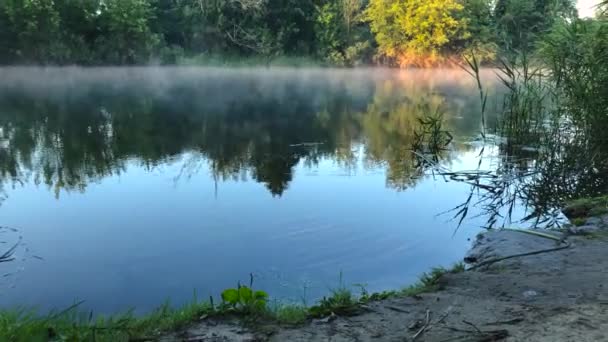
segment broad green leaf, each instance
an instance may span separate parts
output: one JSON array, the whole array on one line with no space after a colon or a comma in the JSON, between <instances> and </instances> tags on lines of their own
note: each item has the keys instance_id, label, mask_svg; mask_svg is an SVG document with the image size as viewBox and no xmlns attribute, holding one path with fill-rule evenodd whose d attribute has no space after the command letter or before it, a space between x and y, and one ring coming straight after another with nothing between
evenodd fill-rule
<instances>
[{"instance_id":1,"label":"broad green leaf","mask_svg":"<svg viewBox=\"0 0 608 342\"><path fill-rule=\"evenodd\" d=\"M254 296L255 299L258 300L266 300L268 298L268 294L266 292L262 291L255 291Z\"/></svg>"},{"instance_id":2,"label":"broad green leaf","mask_svg":"<svg viewBox=\"0 0 608 342\"><path fill-rule=\"evenodd\" d=\"M253 293L251 289L249 287L243 286L239 288L239 293L240 301L245 303L251 301L253 297Z\"/></svg>"},{"instance_id":3,"label":"broad green leaf","mask_svg":"<svg viewBox=\"0 0 608 342\"><path fill-rule=\"evenodd\" d=\"M233 305L239 302L239 292L241 291L234 289L228 289L224 291L223 291L221 296L224 301Z\"/></svg>"}]
</instances>

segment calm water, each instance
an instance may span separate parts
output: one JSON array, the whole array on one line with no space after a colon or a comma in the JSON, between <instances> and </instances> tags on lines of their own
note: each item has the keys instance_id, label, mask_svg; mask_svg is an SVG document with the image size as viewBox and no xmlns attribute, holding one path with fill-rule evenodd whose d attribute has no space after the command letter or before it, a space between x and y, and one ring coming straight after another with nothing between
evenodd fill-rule
<instances>
[{"instance_id":1,"label":"calm water","mask_svg":"<svg viewBox=\"0 0 608 342\"><path fill-rule=\"evenodd\" d=\"M475 141L480 131L479 97L473 81L465 72L448 71L238 69L234 70L183 68L67 69L0 69L0 171L3 201L0 206L0 224L17 230L3 230L4 247L22 237L17 261L0 265L0 274L7 273L0 284L0 305L26 305L43 309L67 307L77 299L87 300L84 306L100 312L122 311L135 306L140 311L150 310L169 297L177 303L190 299L195 289L202 298L255 276L255 287L269 291L274 298L297 300L304 295L309 303L337 285L342 272L344 284L364 284L371 291L401 287L415 280L420 273L434 266L448 266L460 260L486 219L472 208L460 229L451 214L440 214L466 201L471 189L467 184L433 176L410 150L424 112L440 110L455 140L440 158L443 166L457 171L477 168L480 153L490 168L497 150ZM485 81L491 92L495 85L488 70ZM490 97L490 107L497 105L497 97Z\"/></svg>"}]
</instances>

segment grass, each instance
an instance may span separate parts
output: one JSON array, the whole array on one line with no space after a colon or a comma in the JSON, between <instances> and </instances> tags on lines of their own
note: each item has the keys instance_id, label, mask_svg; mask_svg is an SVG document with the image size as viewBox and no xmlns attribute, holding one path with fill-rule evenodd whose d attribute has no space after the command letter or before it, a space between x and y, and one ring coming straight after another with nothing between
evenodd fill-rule
<instances>
[{"instance_id":1,"label":"grass","mask_svg":"<svg viewBox=\"0 0 608 342\"><path fill-rule=\"evenodd\" d=\"M30 311L20 309L0 312L0 339L19 342L24 341L128 341L135 339L143 339L152 338L164 332L177 330L199 319L202 315L215 313L210 303L194 301L177 309L173 308L167 303L148 315L141 317L134 316L132 312L108 317L102 316L94 317L92 313L85 313L78 311L78 304L72 306L66 310L41 317Z\"/></svg>"},{"instance_id":2,"label":"grass","mask_svg":"<svg viewBox=\"0 0 608 342\"><path fill-rule=\"evenodd\" d=\"M589 240L600 240L604 241L608 240L608 231L597 231L599 232L595 232L582 236L585 238Z\"/></svg>"},{"instance_id":3,"label":"grass","mask_svg":"<svg viewBox=\"0 0 608 342\"><path fill-rule=\"evenodd\" d=\"M272 316L275 317L277 322L281 324L294 326L299 325L304 323L308 320L309 316L309 310L305 305L280 305L273 311Z\"/></svg>"},{"instance_id":4,"label":"grass","mask_svg":"<svg viewBox=\"0 0 608 342\"><path fill-rule=\"evenodd\" d=\"M573 224L576 224L576 219L583 219L589 217L602 215L608 213L608 196L601 196L597 197L582 198L572 201L567 204L563 210L564 214L570 219L573 220Z\"/></svg>"},{"instance_id":5,"label":"grass","mask_svg":"<svg viewBox=\"0 0 608 342\"><path fill-rule=\"evenodd\" d=\"M442 289L441 282L441 279L445 274L450 273L454 274L463 272L465 271L465 267L463 263L457 263L450 269L446 269L441 267L433 268L430 273L423 273L418 282L405 288L400 291L400 294L404 296L416 296L425 293L434 292Z\"/></svg>"},{"instance_id":6,"label":"grass","mask_svg":"<svg viewBox=\"0 0 608 342\"><path fill-rule=\"evenodd\" d=\"M330 296L322 298L318 304L310 307L309 312L311 317L316 318L325 317L333 314L345 316L350 316L355 314L359 311L361 302L360 299L355 296L350 289L344 288L338 288L340 289L333 290Z\"/></svg>"},{"instance_id":7,"label":"grass","mask_svg":"<svg viewBox=\"0 0 608 342\"><path fill-rule=\"evenodd\" d=\"M586 218L580 217L576 217L571 220L573 225L577 226L578 227L585 225L586 221Z\"/></svg>"},{"instance_id":8,"label":"grass","mask_svg":"<svg viewBox=\"0 0 608 342\"><path fill-rule=\"evenodd\" d=\"M154 340L166 332L176 331L207 317L215 317L238 316L245 323L265 322L291 326L303 324L313 318L320 318L333 315L350 316L360 312L363 304L390 298L411 296L441 290L440 280L445 273L457 273L465 271L464 264L460 263L450 269L434 268L431 272L423 274L417 283L401 290L369 294L362 285L360 296L354 294L352 290L344 286L341 279L339 287L331 291L330 295L320 300L316 305L309 307L299 304L281 304L267 305L259 311L237 312L227 309L225 302L215 306L212 298L208 301L199 301L195 295L190 302L178 308L173 307L167 302L151 313L141 317L135 316L132 311L122 314L110 316L94 316L92 312L83 312L78 309L82 303L77 303L60 312L52 312L45 316L41 316L30 310L17 309L0 311L0 340L20 342L53 341L115 341Z\"/></svg>"}]
</instances>

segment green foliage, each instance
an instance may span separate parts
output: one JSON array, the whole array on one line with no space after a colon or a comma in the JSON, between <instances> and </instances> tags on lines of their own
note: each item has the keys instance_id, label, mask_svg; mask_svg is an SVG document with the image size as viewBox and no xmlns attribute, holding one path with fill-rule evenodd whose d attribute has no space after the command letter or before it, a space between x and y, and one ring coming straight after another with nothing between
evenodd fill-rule
<instances>
[{"instance_id":1,"label":"green foliage","mask_svg":"<svg viewBox=\"0 0 608 342\"><path fill-rule=\"evenodd\" d=\"M461 3L455 0L371 0L366 12L366 16L379 46L379 53L393 59L401 66L416 65L431 65L440 61L451 41L467 37L465 20L459 17L459 13L463 11L464 7Z\"/></svg>"},{"instance_id":2,"label":"green foliage","mask_svg":"<svg viewBox=\"0 0 608 342\"><path fill-rule=\"evenodd\" d=\"M510 210L516 198L524 198L532 210L524 220L536 225L559 226L560 208L571 199L584 198L568 205L564 210L567 216L574 219L606 213L606 206L600 201L597 206L591 199L608 192L606 161L608 157L605 141L605 134L608 124L606 94L608 90L608 64L598 62L607 58L608 25L605 20L577 19L573 20L555 20L550 31L544 32L535 45L540 48L532 59L524 49L502 62L500 75L506 90L503 112L499 123L498 134L506 139L499 144L505 160L496 173L507 179L518 178L522 163L513 161L534 160L534 167L524 166L524 170L533 170L534 174L514 182L508 181L492 182L491 190L485 195L487 202L482 206L490 208L489 214ZM491 227L496 221L489 221Z\"/></svg>"},{"instance_id":3,"label":"green foliage","mask_svg":"<svg viewBox=\"0 0 608 342\"><path fill-rule=\"evenodd\" d=\"M572 224L578 227L578 226L582 226L585 225L586 221L586 218L581 217L577 217L577 218L572 219Z\"/></svg>"},{"instance_id":4,"label":"green foliage","mask_svg":"<svg viewBox=\"0 0 608 342\"><path fill-rule=\"evenodd\" d=\"M541 45L540 54L543 59L551 69L551 79L560 97L560 103L564 108L573 124L586 136L592 138L591 147L601 147L608 124L606 117L606 108L608 108L608 80L608 66L600 61L608 60L608 22L601 20L587 20L569 22L561 22L555 25L552 31L546 36Z\"/></svg>"},{"instance_id":5,"label":"green foliage","mask_svg":"<svg viewBox=\"0 0 608 342\"><path fill-rule=\"evenodd\" d=\"M101 57L101 59L110 64L132 64L140 62L147 62L158 44L159 40L157 36L151 32L150 23L153 17L153 10L151 4L148 0L106 0L102 2L99 8L100 13L98 17L98 22L102 28L102 34L96 39L95 44L97 50Z\"/></svg>"},{"instance_id":6,"label":"green foliage","mask_svg":"<svg viewBox=\"0 0 608 342\"><path fill-rule=\"evenodd\" d=\"M352 66L370 61L373 51L369 29L362 19L364 7L362 0L334 0L326 2L316 8L315 23L315 35L317 47L317 54L322 58L334 65L345 66Z\"/></svg>"},{"instance_id":7,"label":"green foliage","mask_svg":"<svg viewBox=\"0 0 608 342\"><path fill-rule=\"evenodd\" d=\"M255 291L246 286L238 286L240 287L224 290L221 294L223 305L232 310L239 313L245 314L262 313L267 309L268 294L263 291Z\"/></svg>"},{"instance_id":8,"label":"green foliage","mask_svg":"<svg viewBox=\"0 0 608 342\"><path fill-rule=\"evenodd\" d=\"M563 209L564 213L568 218L572 219L574 224L577 225L574 221L576 219L584 219L591 216L596 216L608 213L608 196L599 196L601 197L583 198L577 199L566 204L565 208Z\"/></svg>"},{"instance_id":9,"label":"green foliage","mask_svg":"<svg viewBox=\"0 0 608 342\"><path fill-rule=\"evenodd\" d=\"M344 315L348 316L357 313L359 310L359 301L349 289L342 287L332 291L330 296L322 298L317 305L310 307L309 312L312 317L325 317L333 314L340 315Z\"/></svg>"},{"instance_id":10,"label":"green foliage","mask_svg":"<svg viewBox=\"0 0 608 342\"><path fill-rule=\"evenodd\" d=\"M52 1L38 0L25 0L21 1L3 1L0 5L0 12L2 12L2 19L4 26L0 30L5 31L4 36L8 39L6 42L5 52L11 57L17 59L22 63L51 60L59 58L62 51L60 33L60 20L59 15Z\"/></svg>"},{"instance_id":11,"label":"green foliage","mask_svg":"<svg viewBox=\"0 0 608 342\"><path fill-rule=\"evenodd\" d=\"M473 56L481 62L490 62L496 60L498 47L497 44L496 28L493 18L493 13L492 2L485 0L465 0L463 4L464 10L460 13L462 20L466 20L466 29L467 33L463 39L454 43L454 49L461 52L464 57L471 59Z\"/></svg>"},{"instance_id":12,"label":"green foliage","mask_svg":"<svg viewBox=\"0 0 608 342\"><path fill-rule=\"evenodd\" d=\"M344 64L343 46L344 42L343 37L345 33L340 10L337 2L328 2L317 9L317 14L315 20L315 24L316 40L319 47L318 50L319 55L334 63L340 64Z\"/></svg>"},{"instance_id":13,"label":"green foliage","mask_svg":"<svg viewBox=\"0 0 608 342\"><path fill-rule=\"evenodd\" d=\"M453 138L449 131L445 130L444 127L445 120L442 113L438 107L434 112L426 105L421 110L425 115L417 117L420 125L418 130L414 132L414 137L412 145L412 150L421 154L430 154L434 156L440 155L442 151L444 151L451 142Z\"/></svg>"},{"instance_id":14,"label":"green foliage","mask_svg":"<svg viewBox=\"0 0 608 342\"><path fill-rule=\"evenodd\" d=\"M557 21L564 19L573 20L576 16L575 0L500 0L496 2L495 13L495 17L499 39L499 43L503 51L511 53L522 51L532 51L536 43L552 26Z\"/></svg>"},{"instance_id":15,"label":"green foliage","mask_svg":"<svg viewBox=\"0 0 608 342\"><path fill-rule=\"evenodd\" d=\"M201 54L246 57L257 56L271 60L278 55L297 56L313 56L334 65L353 66L371 62L375 54L379 63L427 66L445 62L452 57L476 55L481 62L495 60L499 46L504 53L531 48L555 23L563 19L573 20L576 11L572 0L369 0L264 0L213 1L168 0L12 0L0 2L0 64L24 63L63 64L143 64L155 60L165 63L172 63Z\"/></svg>"},{"instance_id":16,"label":"green foliage","mask_svg":"<svg viewBox=\"0 0 608 342\"><path fill-rule=\"evenodd\" d=\"M220 317L227 314L237 313L244 319L261 319L288 325L304 324L310 317L319 318L335 315L348 316L359 312L362 304L404 295L408 296L438 290L440 278L447 272L456 273L464 271L464 264L457 264L450 270L435 268L428 274L423 274L418 283L401 291L388 291L370 294L361 285L361 296L357 297L340 282L340 287L332 291L330 296L322 298L315 306L277 304L273 307L267 306L268 296L264 291L255 291L248 287L240 285L236 288L227 289L222 292L222 304L215 306L212 299L208 302L198 300L195 294L192 301L178 308L174 308L167 302L145 316L137 317L130 311L126 313L112 316L94 316L92 312L81 312L77 309L83 302L77 303L62 311L52 312L45 316L38 316L35 312L20 309L0 311L0 340L20 342L43 341L125 341L155 339L163 333L176 331L192 323L210 316Z\"/></svg>"},{"instance_id":17,"label":"green foliage","mask_svg":"<svg viewBox=\"0 0 608 342\"><path fill-rule=\"evenodd\" d=\"M351 290L344 285L343 280L343 274L340 272L339 285L336 289L331 290L330 296L323 297L317 304L309 308L309 313L311 317L319 318L334 315L346 315L346 316L355 314L359 309L360 300L353 294Z\"/></svg>"},{"instance_id":18,"label":"green foliage","mask_svg":"<svg viewBox=\"0 0 608 342\"><path fill-rule=\"evenodd\" d=\"M214 313L213 307L206 303L195 300L178 309L174 309L167 303L148 315L141 317L136 317L130 312L124 314L108 317L100 316L94 317L92 313L85 313L77 311L78 303L60 312L52 312L45 316L38 316L34 312L19 309L11 311L4 310L0 312L0 339L8 341L22 342L39 341L128 341L135 339L157 336L160 332L176 330L199 319L202 315Z\"/></svg>"},{"instance_id":19,"label":"green foliage","mask_svg":"<svg viewBox=\"0 0 608 342\"><path fill-rule=\"evenodd\" d=\"M459 262L455 264L454 264L450 270L449 269L449 273L456 274L461 273L466 271L466 267L464 263L465 262Z\"/></svg>"},{"instance_id":20,"label":"green foliage","mask_svg":"<svg viewBox=\"0 0 608 342\"><path fill-rule=\"evenodd\" d=\"M400 291L400 294L406 296L414 296L419 295L423 293L433 292L438 290L441 288L440 284L440 280L443 275L448 272L446 269L439 267L437 268L433 268L430 273L423 273L420 278L416 283L405 288Z\"/></svg>"},{"instance_id":21,"label":"green foliage","mask_svg":"<svg viewBox=\"0 0 608 342\"><path fill-rule=\"evenodd\" d=\"M273 312L273 316L275 317L277 322L281 324L292 325L297 325L305 323L308 318L309 314L309 310L306 306L300 305L279 305Z\"/></svg>"}]
</instances>

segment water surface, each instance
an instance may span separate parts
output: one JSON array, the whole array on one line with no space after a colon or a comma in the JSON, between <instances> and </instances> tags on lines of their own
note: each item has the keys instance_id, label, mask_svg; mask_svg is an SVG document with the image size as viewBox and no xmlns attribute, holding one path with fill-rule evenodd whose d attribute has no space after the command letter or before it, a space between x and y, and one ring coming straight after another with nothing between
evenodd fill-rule
<instances>
[{"instance_id":1,"label":"water surface","mask_svg":"<svg viewBox=\"0 0 608 342\"><path fill-rule=\"evenodd\" d=\"M17 262L1 265L0 273L10 273L1 283L0 302L3 306L26 305L46 309L66 307L78 299L97 312L116 312L135 307L143 313L169 298L178 304L191 298L194 291L201 297L219 294L221 290L255 275L255 287L268 291L275 298L312 302L339 284L340 274L345 285L363 284L371 291L397 288L414 281L419 274L435 266L449 266L460 259L487 218L473 206L462 226L447 211L463 203L472 191L470 185L435 176L411 150L417 134L424 128L419 118L440 112L454 139L438 160L448 170L477 169L481 154L483 164L491 168L498 149L480 142L480 101L475 82L465 72L450 70L418 71L391 70L148 68L83 69L73 68L0 68L0 171L3 201L0 207L0 225L19 229L2 234L8 244L22 236ZM500 98L491 95L487 120L491 122ZM490 94L496 94L491 70L483 77Z\"/></svg>"}]
</instances>

